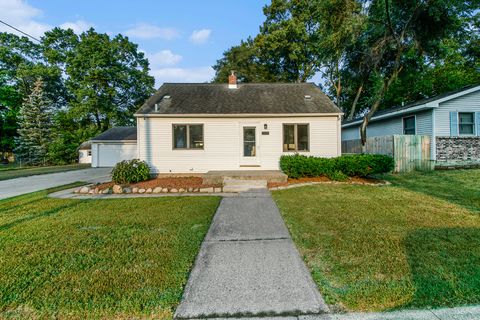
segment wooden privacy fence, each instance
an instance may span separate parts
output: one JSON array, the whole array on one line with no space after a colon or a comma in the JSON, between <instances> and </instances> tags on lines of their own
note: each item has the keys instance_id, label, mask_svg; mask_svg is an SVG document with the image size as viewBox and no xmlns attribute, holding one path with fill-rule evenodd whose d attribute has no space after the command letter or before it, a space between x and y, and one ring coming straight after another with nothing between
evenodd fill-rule
<instances>
[{"instance_id":1,"label":"wooden privacy fence","mask_svg":"<svg viewBox=\"0 0 480 320\"><path fill-rule=\"evenodd\" d=\"M378 154L389 155L393 157L395 161L395 172L407 172L415 170L424 171L433 170L435 165L435 161L431 159L431 142L429 136L421 135L391 135L387 136L382 136L367 138L366 146L362 146L360 139L342 141L342 153L357 153Z\"/></svg>"}]
</instances>

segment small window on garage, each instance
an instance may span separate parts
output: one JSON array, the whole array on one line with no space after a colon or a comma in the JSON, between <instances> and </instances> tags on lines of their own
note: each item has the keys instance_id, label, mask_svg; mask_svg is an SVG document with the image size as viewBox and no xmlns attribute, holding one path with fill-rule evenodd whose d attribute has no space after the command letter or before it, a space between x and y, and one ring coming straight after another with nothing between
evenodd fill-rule
<instances>
[{"instance_id":1,"label":"small window on garage","mask_svg":"<svg viewBox=\"0 0 480 320\"><path fill-rule=\"evenodd\" d=\"M283 124L283 152L294 151L309 151L309 124Z\"/></svg>"},{"instance_id":2,"label":"small window on garage","mask_svg":"<svg viewBox=\"0 0 480 320\"><path fill-rule=\"evenodd\" d=\"M416 120L415 116L410 116L408 117L404 117L403 120L403 134L408 135L415 135L416 133Z\"/></svg>"},{"instance_id":3,"label":"small window on garage","mask_svg":"<svg viewBox=\"0 0 480 320\"><path fill-rule=\"evenodd\" d=\"M204 145L203 124L173 124L173 149L203 149Z\"/></svg>"},{"instance_id":4,"label":"small window on garage","mask_svg":"<svg viewBox=\"0 0 480 320\"><path fill-rule=\"evenodd\" d=\"M459 114L458 112L459 126L459 133L462 135L473 135L474 133L474 128L475 124L474 119L475 118L473 112L460 112Z\"/></svg>"}]
</instances>

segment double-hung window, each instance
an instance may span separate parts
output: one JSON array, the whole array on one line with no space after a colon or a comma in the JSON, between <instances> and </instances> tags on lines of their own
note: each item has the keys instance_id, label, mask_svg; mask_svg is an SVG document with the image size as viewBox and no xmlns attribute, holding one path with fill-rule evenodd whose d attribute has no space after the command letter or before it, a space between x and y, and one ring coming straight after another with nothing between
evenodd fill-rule
<instances>
[{"instance_id":1,"label":"double-hung window","mask_svg":"<svg viewBox=\"0 0 480 320\"><path fill-rule=\"evenodd\" d=\"M415 116L410 116L408 117L404 117L403 120L403 134L406 135L415 135L416 133L416 120Z\"/></svg>"},{"instance_id":2,"label":"double-hung window","mask_svg":"<svg viewBox=\"0 0 480 320\"><path fill-rule=\"evenodd\" d=\"M204 145L203 124L173 124L173 149L203 149Z\"/></svg>"},{"instance_id":3,"label":"double-hung window","mask_svg":"<svg viewBox=\"0 0 480 320\"><path fill-rule=\"evenodd\" d=\"M460 112L458 114L459 134L462 135L473 135L475 132L475 128L474 130L475 124L475 120L474 113L472 112Z\"/></svg>"},{"instance_id":4,"label":"double-hung window","mask_svg":"<svg viewBox=\"0 0 480 320\"><path fill-rule=\"evenodd\" d=\"M309 124L283 124L283 151L285 152L294 151L292 152L305 151L309 151Z\"/></svg>"}]
</instances>

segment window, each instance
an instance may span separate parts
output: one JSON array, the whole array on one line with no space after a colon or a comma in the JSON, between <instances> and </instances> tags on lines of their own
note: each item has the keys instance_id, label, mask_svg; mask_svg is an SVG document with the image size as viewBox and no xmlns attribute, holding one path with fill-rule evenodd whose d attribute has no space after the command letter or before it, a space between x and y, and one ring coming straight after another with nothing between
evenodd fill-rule
<instances>
[{"instance_id":1,"label":"window","mask_svg":"<svg viewBox=\"0 0 480 320\"><path fill-rule=\"evenodd\" d=\"M91 150L88 150L87 152L87 156L91 156L92 154Z\"/></svg>"},{"instance_id":2,"label":"window","mask_svg":"<svg viewBox=\"0 0 480 320\"><path fill-rule=\"evenodd\" d=\"M173 149L203 149L204 145L203 136L203 124L190 124L186 125L174 124L173 127Z\"/></svg>"},{"instance_id":3,"label":"window","mask_svg":"<svg viewBox=\"0 0 480 320\"><path fill-rule=\"evenodd\" d=\"M408 135L415 135L416 133L416 120L415 116L411 116L403 118L403 134Z\"/></svg>"},{"instance_id":4,"label":"window","mask_svg":"<svg viewBox=\"0 0 480 320\"><path fill-rule=\"evenodd\" d=\"M309 124L283 124L283 152L294 151L309 151Z\"/></svg>"},{"instance_id":5,"label":"window","mask_svg":"<svg viewBox=\"0 0 480 320\"><path fill-rule=\"evenodd\" d=\"M459 124L459 134L464 135L473 135L474 133L474 113L460 113L458 114Z\"/></svg>"},{"instance_id":6,"label":"window","mask_svg":"<svg viewBox=\"0 0 480 320\"><path fill-rule=\"evenodd\" d=\"M256 156L256 128L254 127L244 127L243 129L244 157L252 157Z\"/></svg>"}]
</instances>

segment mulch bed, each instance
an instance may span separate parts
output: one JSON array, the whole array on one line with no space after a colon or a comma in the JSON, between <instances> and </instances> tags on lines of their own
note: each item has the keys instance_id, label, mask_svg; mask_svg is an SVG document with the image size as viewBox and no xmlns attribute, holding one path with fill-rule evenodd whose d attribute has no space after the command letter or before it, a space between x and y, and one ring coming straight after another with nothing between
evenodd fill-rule
<instances>
[{"instance_id":1,"label":"mulch bed","mask_svg":"<svg viewBox=\"0 0 480 320\"><path fill-rule=\"evenodd\" d=\"M288 182L276 183L268 183L268 188L280 187L298 184L304 183L317 182L332 182L332 180L324 176L319 177L305 177L296 179L288 178ZM355 177L350 177L343 182L349 183L348 182L352 183L373 184L381 183L381 181L376 179L369 178Z\"/></svg>"},{"instance_id":2,"label":"mulch bed","mask_svg":"<svg viewBox=\"0 0 480 320\"><path fill-rule=\"evenodd\" d=\"M160 178L156 178L149 180L141 182L129 184L125 184L121 186L128 186L132 188L146 189L159 187L166 188L173 188L177 189L184 188L182 189L195 188L217 187L221 187L221 185L215 184L202 184L204 178L198 177L164 177ZM102 190L113 187L116 184L113 182L106 182L108 183L103 183L96 186L100 190Z\"/></svg>"}]
</instances>

